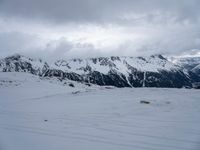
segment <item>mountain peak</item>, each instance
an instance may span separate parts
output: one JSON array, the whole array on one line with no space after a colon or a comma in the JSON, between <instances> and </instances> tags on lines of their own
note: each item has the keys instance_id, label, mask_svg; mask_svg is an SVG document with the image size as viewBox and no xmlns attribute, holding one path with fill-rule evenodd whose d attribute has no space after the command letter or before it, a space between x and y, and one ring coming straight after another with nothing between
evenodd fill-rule
<instances>
[{"instance_id":1,"label":"mountain peak","mask_svg":"<svg viewBox=\"0 0 200 150\"><path fill-rule=\"evenodd\" d=\"M20 54L16 53L16 54L11 55L5 58L5 59L10 60L18 60L23 57L26 57Z\"/></svg>"}]
</instances>

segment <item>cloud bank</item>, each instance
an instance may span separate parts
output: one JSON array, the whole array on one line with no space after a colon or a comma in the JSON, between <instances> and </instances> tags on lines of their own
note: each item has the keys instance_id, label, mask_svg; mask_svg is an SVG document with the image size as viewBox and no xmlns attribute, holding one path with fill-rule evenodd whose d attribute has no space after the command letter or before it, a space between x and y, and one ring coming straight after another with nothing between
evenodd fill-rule
<instances>
[{"instance_id":1,"label":"cloud bank","mask_svg":"<svg viewBox=\"0 0 200 150\"><path fill-rule=\"evenodd\" d=\"M168 55L178 55L197 52L200 48L200 0L143 0L138 1L134 0L58 0L0 0L0 55L1 57L15 53L21 53L49 58L50 59L80 57L90 57L114 55L127 55L132 56L145 55L149 55L157 53Z\"/></svg>"}]
</instances>

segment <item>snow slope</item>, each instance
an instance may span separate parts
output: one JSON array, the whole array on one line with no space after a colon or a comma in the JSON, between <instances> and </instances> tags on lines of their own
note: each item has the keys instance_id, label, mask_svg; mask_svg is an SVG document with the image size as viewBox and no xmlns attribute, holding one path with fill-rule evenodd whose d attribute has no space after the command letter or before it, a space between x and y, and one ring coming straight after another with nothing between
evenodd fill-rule
<instances>
[{"instance_id":1,"label":"snow slope","mask_svg":"<svg viewBox=\"0 0 200 150\"><path fill-rule=\"evenodd\" d=\"M109 57L92 58L88 59L81 59L61 60L57 61L56 63L51 65L54 68L63 70L65 72L74 72L78 74L85 74L90 72L91 71L97 71L104 74L108 74L110 70L114 70L120 73L125 75L133 73L131 72L133 71L129 68L134 68L142 72L158 72L162 70L168 71L179 70L180 70L179 66L177 66L167 60L160 55L153 55L155 56L145 57L113 57L115 56Z\"/></svg>"},{"instance_id":2,"label":"snow slope","mask_svg":"<svg viewBox=\"0 0 200 150\"><path fill-rule=\"evenodd\" d=\"M24 73L0 73L0 81L2 81L0 85L0 150L80 150L172 150L200 150L200 120L199 116L200 112L200 95L199 90L146 88L123 88L123 89L94 86L90 87L80 84L74 82L75 88L66 86L62 83L56 81L41 79L39 77ZM140 100L149 101L151 104L141 104Z\"/></svg>"}]
</instances>

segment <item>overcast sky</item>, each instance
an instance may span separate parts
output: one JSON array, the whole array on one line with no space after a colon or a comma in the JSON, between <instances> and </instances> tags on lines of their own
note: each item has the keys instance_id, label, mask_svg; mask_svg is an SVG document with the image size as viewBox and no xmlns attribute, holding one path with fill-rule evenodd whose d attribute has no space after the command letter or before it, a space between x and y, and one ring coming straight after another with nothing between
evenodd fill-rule
<instances>
[{"instance_id":1,"label":"overcast sky","mask_svg":"<svg viewBox=\"0 0 200 150\"><path fill-rule=\"evenodd\" d=\"M51 59L63 58L82 57L107 56L114 55L132 56L158 54L171 55L199 54L200 44L200 0L0 0L0 56L2 57L16 53L21 53L27 55L45 57Z\"/></svg>"}]
</instances>

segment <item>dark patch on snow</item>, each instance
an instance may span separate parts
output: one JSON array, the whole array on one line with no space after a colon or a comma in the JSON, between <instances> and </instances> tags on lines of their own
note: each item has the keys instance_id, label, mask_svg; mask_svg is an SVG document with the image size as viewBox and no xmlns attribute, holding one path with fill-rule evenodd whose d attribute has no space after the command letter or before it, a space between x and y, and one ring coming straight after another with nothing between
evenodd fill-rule
<instances>
[{"instance_id":1,"label":"dark patch on snow","mask_svg":"<svg viewBox=\"0 0 200 150\"><path fill-rule=\"evenodd\" d=\"M69 83L70 88L71 87L75 87L73 83Z\"/></svg>"},{"instance_id":2,"label":"dark patch on snow","mask_svg":"<svg viewBox=\"0 0 200 150\"><path fill-rule=\"evenodd\" d=\"M150 104L150 102L145 100L141 100L140 103L143 104Z\"/></svg>"},{"instance_id":3,"label":"dark patch on snow","mask_svg":"<svg viewBox=\"0 0 200 150\"><path fill-rule=\"evenodd\" d=\"M79 91L76 91L72 92L72 94L79 94L81 92Z\"/></svg>"}]
</instances>

